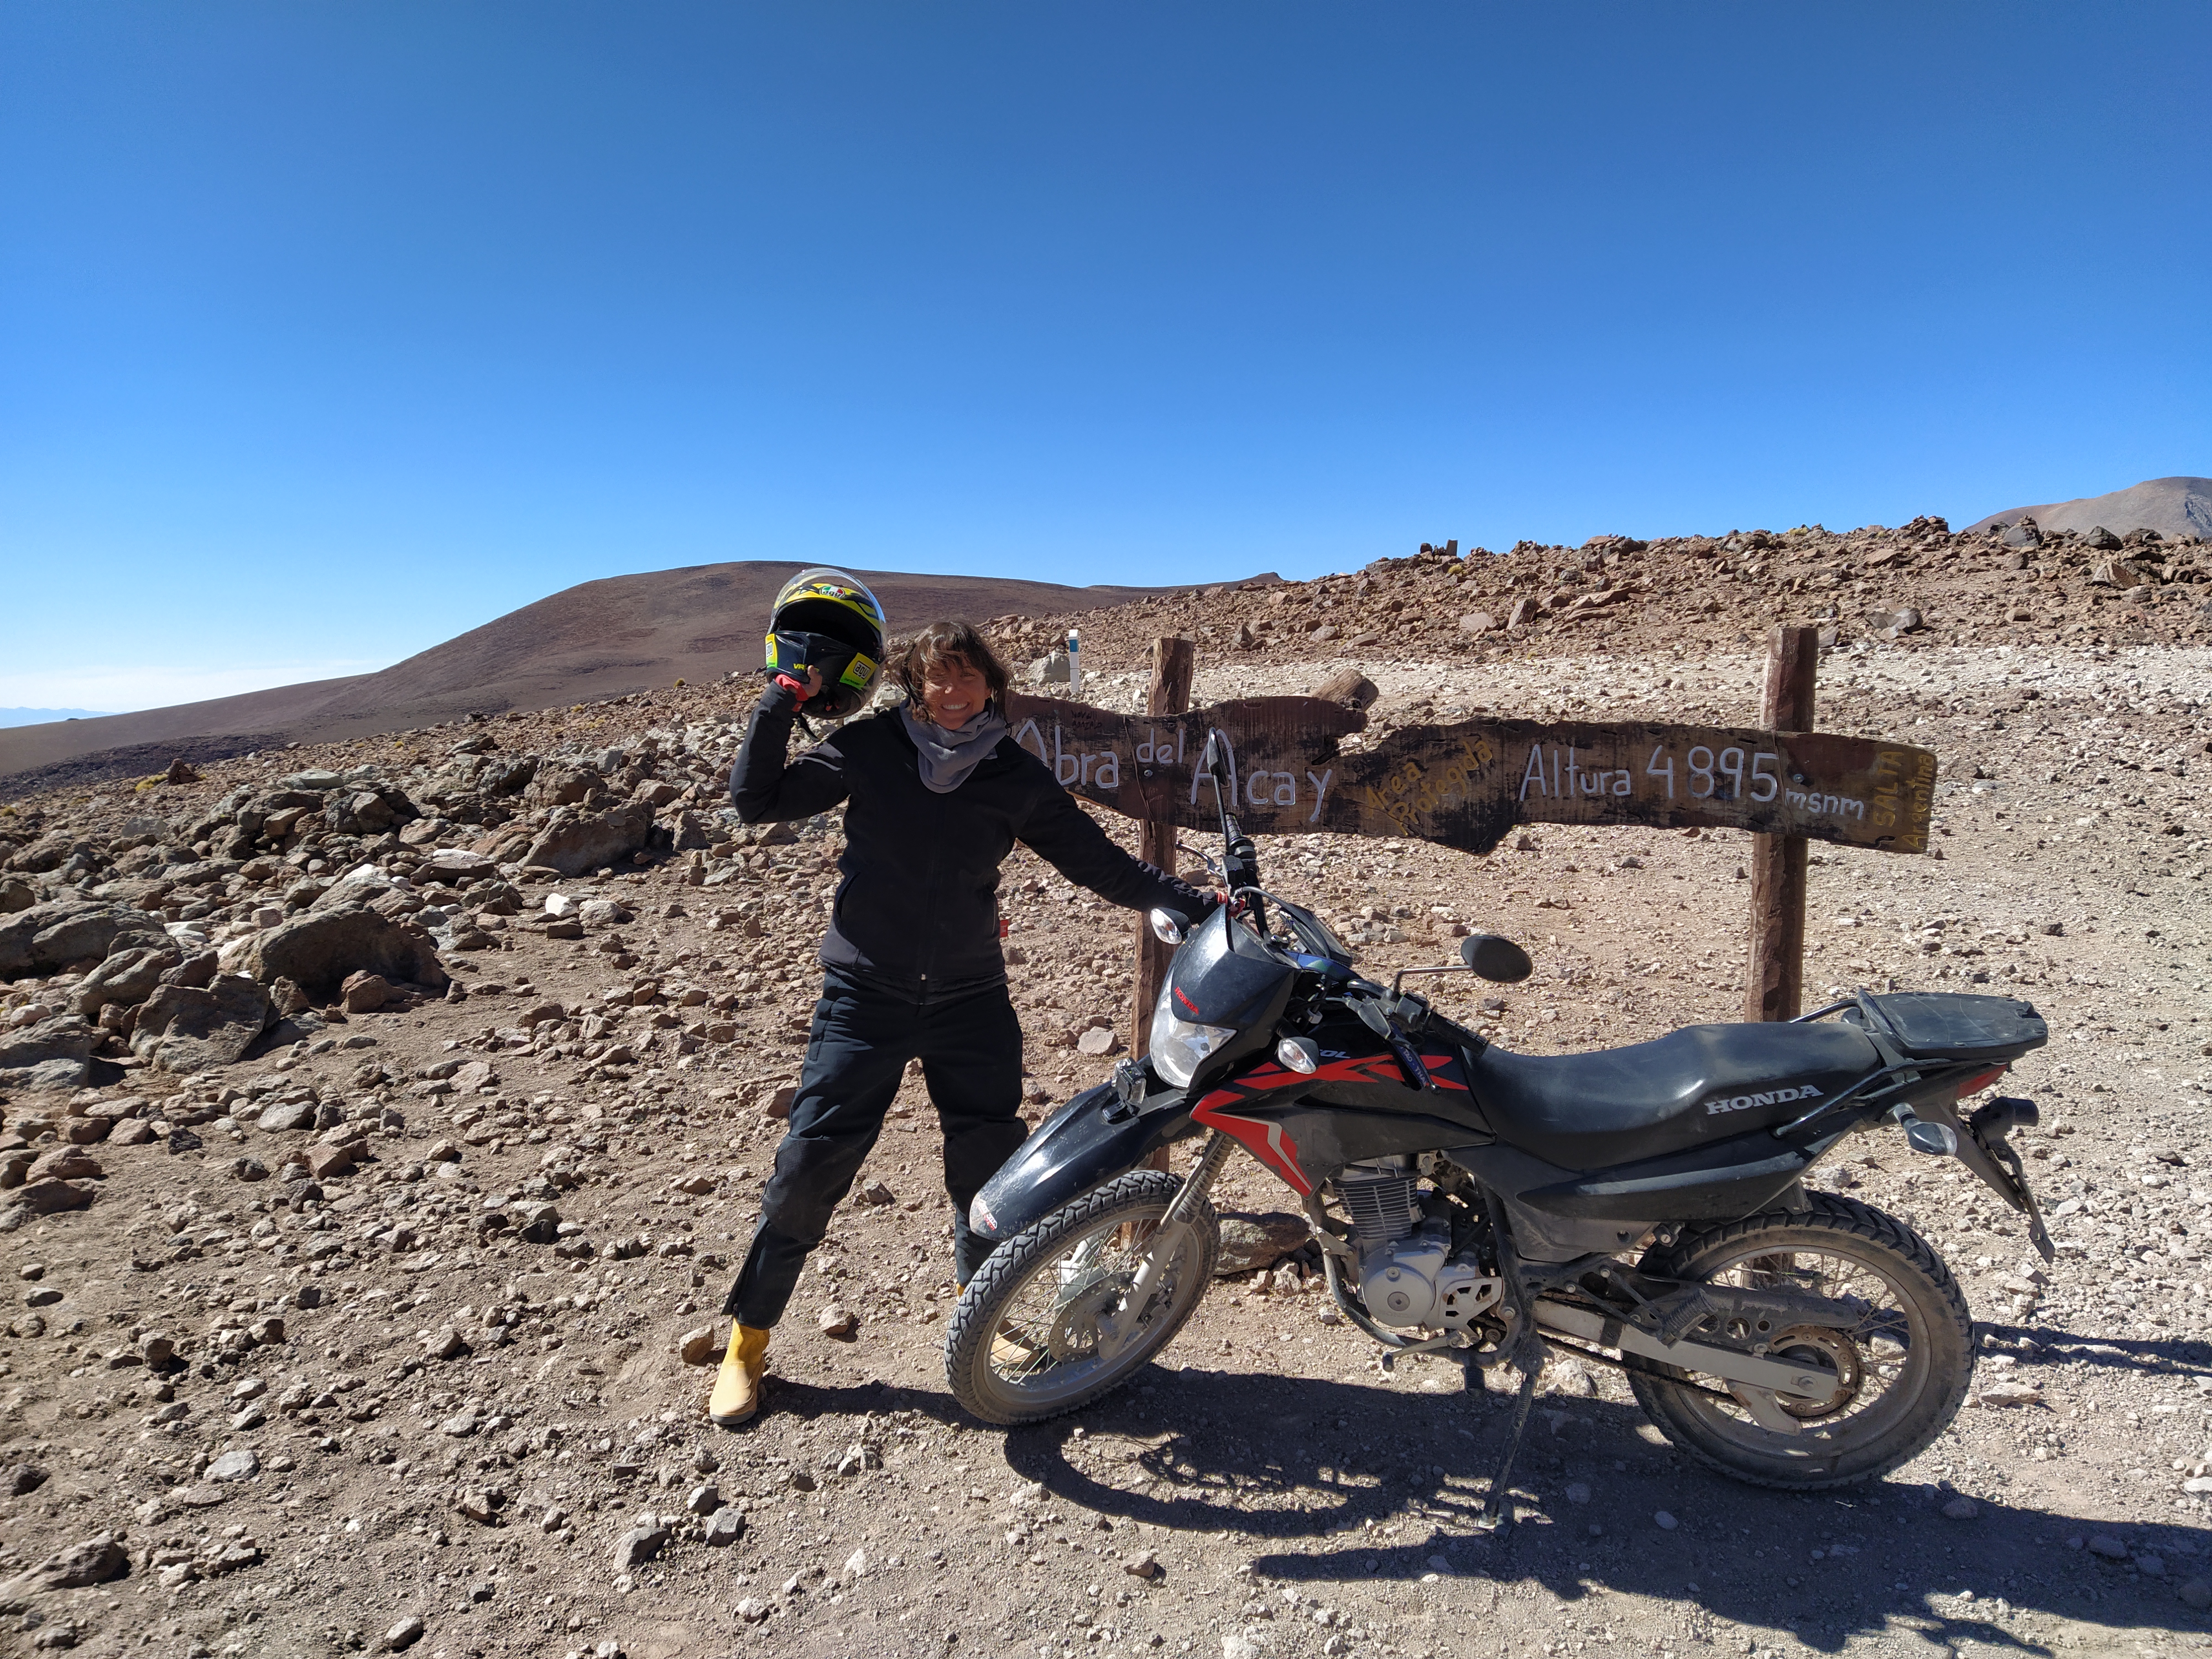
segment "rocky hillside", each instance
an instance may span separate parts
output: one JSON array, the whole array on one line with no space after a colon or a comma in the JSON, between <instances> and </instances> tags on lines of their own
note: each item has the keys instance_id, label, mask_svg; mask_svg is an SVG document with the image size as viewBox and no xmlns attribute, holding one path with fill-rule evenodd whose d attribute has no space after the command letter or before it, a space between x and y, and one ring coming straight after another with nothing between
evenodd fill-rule
<instances>
[{"instance_id":1,"label":"rocky hillside","mask_svg":"<svg viewBox=\"0 0 2212 1659\"><path fill-rule=\"evenodd\" d=\"M1006 623L1008 643L1026 655L1079 625L1091 666L1128 666L1159 633L1191 632L1214 648L1294 659L1477 657L1679 649L1693 653L1741 646L1780 622L1820 623L1826 643L1902 639L1918 647L1944 644L2114 646L2212 641L2212 548L2198 538L2169 541L2149 532L2099 538L2028 526L1954 535L1939 518L1898 526L1833 532L1817 526L1650 541L1601 536L1576 549L1522 542L1504 554L1425 546L1410 557L1382 559L1353 574L1277 585L1231 585L1142 600L1086 615L1030 618Z\"/></svg>"}]
</instances>

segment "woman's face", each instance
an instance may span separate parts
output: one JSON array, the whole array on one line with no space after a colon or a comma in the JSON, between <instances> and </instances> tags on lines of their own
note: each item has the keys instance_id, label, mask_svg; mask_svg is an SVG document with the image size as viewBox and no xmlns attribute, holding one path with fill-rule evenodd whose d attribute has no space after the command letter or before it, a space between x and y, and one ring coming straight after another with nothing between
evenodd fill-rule
<instances>
[{"instance_id":1,"label":"woman's face","mask_svg":"<svg viewBox=\"0 0 2212 1659\"><path fill-rule=\"evenodd\" d=\"M982 673L959 657L948 657L925 671L922 684L922 700L925 711L933 723L948 731L957 731L984 708L989 696L988 684Z\"/></svg>"}]
</instances>

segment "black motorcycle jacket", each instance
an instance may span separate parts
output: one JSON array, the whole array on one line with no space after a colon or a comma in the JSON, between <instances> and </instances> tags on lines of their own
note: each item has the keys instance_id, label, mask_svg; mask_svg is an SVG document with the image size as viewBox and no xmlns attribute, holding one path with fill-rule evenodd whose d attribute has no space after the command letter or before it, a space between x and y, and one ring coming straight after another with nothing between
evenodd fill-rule
<instances>
[{"instance_id":1,"label":"black motorcycle jacket","mask_svg":"<svg viewBox=\"0 0 2212 1659\"><path fill-rule=\"evenodd\" d=\"M1175 909L1194 920L1209 911L1216 900L1121 850L1055 781L1045 763L1007 737L951 793L934 793L921 781L917 753L896 708L853 720L814 746L786 761L797 703L790 688L773 683L752 713L731 778L731 799L742 820L750 824L805 818L844 803L845 847L831 924L820 948L821 962L921 995L998 982L1006 977L996 896L1000 865L1018 840L1073 882L1120 906Z\"/></svg>"}]
</instances>

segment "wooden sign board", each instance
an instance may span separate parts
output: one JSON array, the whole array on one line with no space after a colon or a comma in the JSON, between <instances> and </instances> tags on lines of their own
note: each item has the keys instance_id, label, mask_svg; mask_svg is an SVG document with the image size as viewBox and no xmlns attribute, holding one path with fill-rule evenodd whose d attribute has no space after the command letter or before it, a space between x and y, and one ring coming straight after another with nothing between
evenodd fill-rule
<instances>
[{"instance_id":1,"label":"wooden sign board","mask_svg":"<svg viewBox=\"0 0 2212 1659\"><path fill-rule=\"evenodd\" d=\"M1009 694L1006 708L1015 740L1042 758L1070 792L1129 817L1203 830L1218 823L1212 782L1197 770L1209 728L1221 729L1234 750L1239 824L1254 834L1332 833L1420 838L1473 853L1488 852L1516 825L1537 822L1726 828L1910 853L1926 851L1937 758L1929 750L1902 744L1831 734L1625 722L1549 723L1491 719L1399 729L1372 748L1345 752L1340 740L1366 726L1364 716L1334 703L1301 696L1237 700L1176 716L1125 715L1072 702Z\"/></svg>"}]
</instances>

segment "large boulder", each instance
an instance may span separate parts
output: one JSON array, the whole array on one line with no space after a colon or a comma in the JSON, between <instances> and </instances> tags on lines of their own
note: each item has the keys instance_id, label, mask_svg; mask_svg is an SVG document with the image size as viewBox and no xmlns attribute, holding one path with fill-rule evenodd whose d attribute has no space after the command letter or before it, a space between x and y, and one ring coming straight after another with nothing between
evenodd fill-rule
<instances>
[{"instance_id":1,"label":"large boulder","mask_svg":"<svg viewBox=\"0 0 2212 1659\"><path fill-rule=\"evenodd\" d=\"M170 984L159 986L141 1009L131 1039L134 1053L173 1073L189 1073L239 1061L269 1025L274 1012L268 992L251 977L237 974L217 974L204 989Z\"/></svg>"},{"instance_id":2,"label":"large boulder","mask_svg":"<svg viewBox=\"0 0 2212 1659\"><path fill-rule=\"evenodd\" d=\"M1364 711L1376 701L1381 694L1376 685L1355 669L1345 668L1331 673L1314 687L1310 694L1315 698L1340 704L1355 711Z\"/></svg>"},{"instance_id":3,"label":"large boulder","mask_svg":"<svg viewBox=\"0 0 2212 1659\"><path fill-rule=\"evenodd\" d=\"M574 805L584 801L596 787L603 787L605 781L599 771L587 762L564 763L548 762L532 779L525 798L531 805L554 807Z\"/></svg>"},{"instance_id":4,"label":"large boulder","mask_svg":"<svg viewBox=\"0 0 2212 1659\"><path fill-rule=\"evenodd\" d=\"M82 1082L87 1072L89 1054L102 1033L75 1015L63 1015L0 1035L0 1086L24 1089L74 1085Z\"/></svg>"},{"instance_id":5,"label":"large boulder","mask_svg":"<svg viewBox=\"0 0 2212 1659\"><path fill-rule=\"evenodd\" d=\"M88 1085L92 1065L88 1059L55 1059L18 1069L0 1069L0 1088L27 1092L47 1090L76 1090Z\"/></svg>"},{"instance_id":6,"label":"large boulder","mask_svg":"<svg viewBox=\"0 0 2212 1659\"><path fill-rule=\"evenodd\" d=\"M24 1613L31 1597L43 1592L87 1587L126 1577L129 1571L129 1554L113 1534L104 1534L67 1547L0 1585L0 1611L11 1614Z\"/></svg>"},{"instance_id":7,"label":"large boulder","mask_svg":"<svg viewBox=\"0 0 2212 1659\"><path fill-rule=\"evenodd\" d=\"M77 1181L52 1178L30 1180L9 1195L9 1208L19 1224L21 1218L54 1214L89 1207L97 1194L97 1189Z\"/></svg>"},{"instance_id":8,"label":"large boulder","mask_svg":"<svg viewBox=\"0 0 2212 1659\"><path fill-rule=\"evenodd\" d=\"M137 940L112 951L76 988L71 997L71 1006L82 1015L95 1016L102 1006L112 1002L134 1007L152 994L166 972L182 964L185 954L167 939L156 945L142 935L125 935L118 938Z\"/></svg>"},{"instance_id":9,"label":"large boulder","mask_svg":"<svg viewBox=\"0 0 2212 1659\"><path fill-rule=\"evenodd\" d=\"M489 856L467 849L443 848L434 851L416 872L415 879L418 885L441 884L458 888L468 883L494 878L497 873L497 863Z\"/></svg>"},{"instance_id":10,"label":"large boulder","mask_svg":"<svg viewBox=\"0 0 2212 1659\"><path fill-rule=\"evenodd\" d=\"M141 931L158 936L165 931L160 919L125 905L94 901L73 896L30 906L0 921L0 980L32 973L52 972L75 963L104 958L118 933Z\"/></svg>"},{"instance_id":11,"label":"large boulder","mask_svg":"<svg viewBox=\"0 0 2212 1659\"><path fill-rule=\"evenodd\" d=\"M1220 1214L1220 1248L1214 1269L1218 1276L1271 1267L1311 1237L1311 1227L1305 1218L1280 1212L1226 1212Z\"/></svg>"},{"instance_id":12,"label":"large boulder","mask_svg":"<svg viewBox=\"0 0 2212 1659\"><path fill-rule=\"evenodd\" d=\"M521 864L551 868L565 875L579 875L619 864L647 844L653 826L653 807L643 801L629 801L601 813L557 819L544 829L520 860Z\"/></svg>"},{"instance_id":13,"label":"large boulder","mask_svg":"<svg viewBox=\"0 0 2212 1659\"><path fill-rule=\"evenodd\" d=\"M350 905L368 906L398 890L392 878L374 865L364 864L344 872L309 902L309 911L325 911Z\"/></svg>"},{"instance_id":14,"label":"large boulder","mask_svg":"<svg viewBox=\"0 0 2212 1659\"><path fill-rule=\"evenodd\" d=\"M335 998L347 976L360 971L380 975L388 981L416 983L433 990L444 988L450 981L428 935L417 927L386 916L357 902L303 914L252 937L231 966L266 985L283 977L323 999Z\"/></svg>"},{"instance_id":15,"label":"large boulder","mask_svg":"<svg viewBox=\"0 0 2212 1659\"><path fill-rule=\"evenodd\" d=\"M58 1058L82 1058L98 1040L99 1031L76 1015L66 1014L50 1018L30 1025L0 1033L0 1068L25 1066Z\"/></svg>"}]
</instances>

